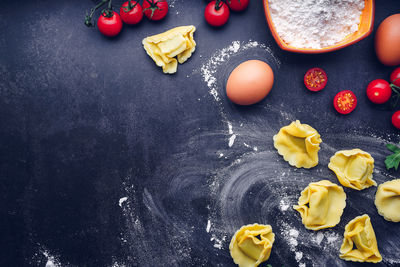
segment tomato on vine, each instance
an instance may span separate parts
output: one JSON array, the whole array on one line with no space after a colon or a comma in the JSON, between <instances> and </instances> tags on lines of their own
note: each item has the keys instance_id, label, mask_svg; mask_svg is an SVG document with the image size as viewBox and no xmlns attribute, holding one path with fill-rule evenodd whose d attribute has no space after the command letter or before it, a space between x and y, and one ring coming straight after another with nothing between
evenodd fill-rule
<instances>
[{"instance_id":1,"label":"tomato on vine","mask_svg":"<svg viewBox=\"0 0 400 267\"><path fill-rule=\"evenodd\" d=\"M211 25L211 26L218 27L222 26L227 23L230 13L229 8L223 1L219 0L214 0L209 3L206 6L204 15L207 22L207 23Z\"/></svg>"},{"instance_id":2,"label":"tomato on vine","mask_svg":"<svg viewBox=\"0 0 400 267\"><path fill-rule=\"evenodd\" d=\"M400 67L397 68L392 72L390 76L390 80L392 84L398 87L400 87Z\"/></svg>"},{"instance_id":3,"label":"tomato on vine","mask_svg":"<svg viewBox=\"0 0 400 267\"><path fill-rule=\"evenodd\" d=\"M395 128L400 129L400 111L396 111L392 116L391 120L394 127L397 127Z\"/></svg>"},{"instance_id":4,"label":"tomato on vine","mask_svg":"<svg viewBox=\"0 0 400 267\"><path fill-rule=\"evenodd\" d=\"M382 104L388 101L390 98L392 94L392 90L389 83L386 81L382 79L377 79L372 81L371 81L367 87L366 91L368 99L372 102L376 104Z\"/></svg>"},{"instance_id":5,"label":"tomato on vine","mask_svg":"<svg viewBox=\"0 0 400 267\"><path fill-rule=\"evenodd\" d=\"M104 35L109 37L113 37L119 34L122 28L122 21L118 13L115 12L108 9L106 9L101 12L100 18L99 16L97 23L97 26L100 32Z\"/></svg>"},{"instance_id":6,"label":"tomato on vine","mask_svg":"<svg viewBox=\"0 0 400 267\"><path fill-rule=\"evenodd\" d=\"M250 0L227 0L227 3L230 9L236 12L239 12L244 10L248 7L249 1Z\"/></svg>"},{"instance_id":7,"label":"tomato on vine","mask_svg":"<svg viewBox=\"0 0 400 267\"><path fill-rule=\"evenodd\" d=\"M127 24L133 25L138 23L142 20L143 16L143 11L142 7L139 3L139 2L134 1L130 0L124 3L123 3L120 9L120 16L123 22Z\"/></svg>"},{"instance_id":8,"label":"tomato on vine","mask_svg":"<svg viewBox=\"0 0 400 267\"><path fill-rule=\"evenodd\" d=\"M104 4L108 3L108 8L102 10L100 15L97 21L97 26L99 30L103 35L111 37L116 36L121 31L122 27L122 21L118 13L112 11L112 0L103 0L93 8L91 9L90 14L86 13L85 20L85 25L89 27L93 27L92 18L96 10L103 6Z\"/></svg>"},{"instance_id":9,"label":"tomato on vine","mask_svg":"<svg viewBox=\"0 0 400 267\"><path fill-rule=\"evenodd\" d=\"M143 12L148 19L156 21L162 19L167 15L168 11L168 4L166 0L144 0L143 5Z\"/></svg>"}]
</instances>

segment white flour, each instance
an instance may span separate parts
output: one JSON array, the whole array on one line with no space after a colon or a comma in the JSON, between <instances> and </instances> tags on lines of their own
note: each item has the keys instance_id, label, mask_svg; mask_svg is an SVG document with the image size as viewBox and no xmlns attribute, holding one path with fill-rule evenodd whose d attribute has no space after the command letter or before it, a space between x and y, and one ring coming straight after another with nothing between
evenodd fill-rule
<instances>
[{"instance_id":1,"label":"white flour","mask_svg":"<svg viewBox=\"0 0 400 267\"><path fill-rule=\"evenodd\" d=\"M280 201L280 207L281 211L285 211L288 210L289 206L288 202L287 204L283 199Z\"/></svg>"},{"instance_id":2,"label":"white flour","mask_svg":"<svg viewBox=\"0 0 400 267\"><path fill-rule=\"evenodd\" d=\"M229 139L229 141L228 146L231 147L232 147L237 136L235 135L237 134L233 134Z\"/></svg>"},{"instance_id":3,"label":"white flour","mask_svg":"<svg viewBox=\"0 0 400 267\"><path fill-rule=\"evenodd\" d=\"M207 221L206 232L209 233L210 232L211 226L211 221L209 220Z\"/></svg>"},{"instance_id":4,"label":"white flour","mask_svg":"<svg viewBox=\"0 0 400 267\"><path fill-rule=\"evenodd\" d=\"M294 228L292 228L289 224L282 222L281 236L285 239L289 246L290 250L290 251L294 252L295 256L295 260L299 263L299 267L302 263L300 262L303 258L303 252L299 251L298 251L297 247L299 243L298 239L300 234L298 230Z\"/></svg>"},{"instance_id":5,"label":"white flour","mask_svg":"<svg viewBox=\"0 0 400 267\"><path fill-rule=\"evenodd\" d=\"M50 252L44 249L41 250L41 251L43 255L47 258L47 263L46 261L45 267L61 267L61 264L59 260L54 256L50 254Z\"/></svg>"},{"instance_id":6,"label":"white flour","mask_svg":"<svg viewBox=\"0 0 400 267\"><path fill-rule=\"evenodd\" d=\"M123 203L127 201L128 198L127 197L123 197L119 199L119 203L118 201L120 207L122 208Z\"/></svg>"},{"instance_id":7,"label":"white flour","mask_svg":"<svg viewBox=\"0 0 400 267\"><path fill-rule=\"evenodd\" d=\"M288 44L295 47L304 48L312 48L317 49L333 45L344 39L349 35L357 31L359 26L361 13L364 8L364 0L304 0L300 1L296 0L269 0L269 4L272 20L276 30L281 38Z\"/></svg>"},{"instance_id":8,"label":"white flour","mask_svg":"<svg viewBox=\"0 0 400 267\"><path fill-rule=\"evenodd\" d=\"M232 147L234 143L237 136L237 135L233 133L233 130L232 123L228 121L227 123L228 125L228 131L229 135L231 135L229 139L228 146L231 147Z\"/></svg>"},{"instance_id":9,"label":"white flour","mask_svg":"<svg viewBox=\"0 0 400 267\"><path fill-rule=\"evenodd\" d=\"M214 245L212 245L216 248L217 248L221 250L223 247L224 243L226 240L227 236L223 236L222 239L216 238L218 237L214 234L212 234L212 238L211 236L210 241L214 241Z\"/></svg>"}]
</instances>

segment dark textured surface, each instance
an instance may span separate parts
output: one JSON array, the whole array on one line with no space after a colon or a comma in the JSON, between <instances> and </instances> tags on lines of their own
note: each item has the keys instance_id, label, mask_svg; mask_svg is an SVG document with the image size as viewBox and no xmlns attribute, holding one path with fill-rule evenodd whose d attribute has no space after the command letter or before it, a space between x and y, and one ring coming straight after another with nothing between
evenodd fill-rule
<instances>
[{"instance_id":1,"label":"dark textured surface","mask_svg":"<svg viewBox=\"0 0 400 267\"><path fill-rule=\"evenodd\" d=\"M221 29L213 29L206 25L203 18L204 1L175 0L166 19L156 24L145 20L136 27L125 27L116 39L105 38L95 29L88 29L83 24L84 13L93 3L88 1L3 1L0 17L0 175L1 182L0 227L2 232L0 266L43 266L50 261L63 266L233 266L228 247L231 236L241 225L258 222L272 225L277 238L269 261L273 266L298 266L301 262L309 266L357 266L338 259L338 251L345 224L356 216L367 212L371 217L384 261L378 266L400 266L400 224L387 222L377 213L373 203L375 188L357 192L347 189L347 205L340 224L333 229L321 231L326 236L319 244L308 241L316 238L316 233L305 230L296 211L279 209L282 198L290 206L296 202L300 192L309 182L326 179L337 182L335 176L327 168L330 156L338 149L359 147L371 153L376 161L375 179L379 183L399 177L398 173L385 171L383 160L387 153L384 142L399 142L398 132L390 124L391 111L368 103L364 91L369 80L388 77L392 69L378 63L373 50L373 35L357 44L337 52L320 55L300 55L283 52L276 45L267 28L262 8L262 1L252 1L248 10L242 14L232 14L229 23ZM251 58L260 58L261 52L250 49L236 55L217 69L219 102L215 101L201 75L200 68L217 51L237 40L247 43L250 39L267 45L281 62L280 68L274 67L276 81L271 94L259 104L246 108L234 106L225 99L223 84L229 72L240 61ZM272 146L272 135L294 118L310 124L320 132L323 140L319 166L310 170L295 170L279 157ZM196 26L197 51L188 62L179 66L176 75L164 75L145 53L141 45L142 38L177 26L191 24ZM315 66L323 67L329 75L328 87L316 95L306 91L302 84L302 77L307 69ZM350 88L358 95L358 108L350 116L340 116L334 112L331 102L337 91ZM376 4L375 28L386 16L400 11L399 0L378 0ZM237 137L232 147L228 147L228 121ZM290 229L298 231L297 246L291 246ZM301 260L295 260L296 251L304 253ZM335 242L328 242L328 236L340 236ZM128 199L120 207L117 202L123 197ZM212 224L206 232L207 221Z\"/></svg>"}]
</instances>

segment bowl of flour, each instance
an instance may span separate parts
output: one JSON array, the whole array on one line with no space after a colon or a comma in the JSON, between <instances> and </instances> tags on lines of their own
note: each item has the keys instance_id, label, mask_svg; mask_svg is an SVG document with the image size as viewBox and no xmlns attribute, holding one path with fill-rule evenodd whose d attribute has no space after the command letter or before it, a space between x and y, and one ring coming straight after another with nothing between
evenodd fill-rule
<instances>
[{"instance_id":1,"label":"bowl of flour","mask_svg":"<svg viewBox=\"0 0 400 267\"><path fill-rule=\"evenodd\" d=\"M273 36L280 47L285 50L293 52L304 53L321 53L328 52L340 49L355 43L366 37L372 32L374 17L374 0L268 0L264 0L264 5L265 13L269 27Z\"/></svg>"}]
</instances>

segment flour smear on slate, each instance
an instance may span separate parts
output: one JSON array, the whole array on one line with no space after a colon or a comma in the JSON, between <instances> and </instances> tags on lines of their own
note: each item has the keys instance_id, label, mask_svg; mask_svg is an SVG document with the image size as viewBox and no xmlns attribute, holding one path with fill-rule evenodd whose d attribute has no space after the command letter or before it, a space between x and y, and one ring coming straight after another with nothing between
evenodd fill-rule
<instances>
[{"instance_id":1,"label":"flour smear on slate","mask_svg":"<svg viewBox=\"0 0 400 267\"><path fill-rule=\"evenodd\" d=\"M369 189L359 192L347 191L347 206L338 227L316 232L309 231L302 225L300 216L292 207L297 201L301 191L311 182L327 179L337 183L337 178L327 167L330 157L338 150L358 147L371 153L375 160L374 178L378 184L396 177L386 171L383 162L387 152L383 144L397 141L398 137L390 134L378 135L374 129L367 128L362 132L351 128L347 133L334 134L331 129L317 129L323 140L319 154L319 165L309 170L293 168L274 150L272 137L282 127L297 119L295 115L299 110L288 103L264 103L252 107L256 112L249 116L238 114L232 117L230 104L225 98L225 82L233 68L246 59L260 59L268 62L275 71L282 65L268 47L256 41L234 41L230 45L215 52L210 58L206 59L198 72L194 71L191 79L201 78L207 91L206 98L218 107L220 120L225 127L211 131L192 130L192 138L182 143L174 155L164 160L154 172L153 178L154 187L150 184L139 190L133 186L131 174L127 175L124 184L125 192L114 204L120 208L126 220L126 232L121 233L121 241L128 245L130 250L129 260L144 265L157 265L160 261L169 262L170 266L194 265L206 266L210 261L218 265L231 260L229 252L229 243L234 232L243 225L253 223L271 224L276 237L270 258L285 266L314 266L315 262L345 267L347 263L338 257L345 224L357 215L376 213L373 203L375 189ZM400 252L393 244L392 248L380 247L384 263L391 265L400 264L397 256ZM386 242L395 244L398 234L394 232L388 235ZM310 118L302 123L311 124L319 119L319 114L310 114ZM328 110L324 118L333 120L335 115ZM186 129L199 129L192 120ZM377 237L381 232L393 230L376 228ZM192 255L207 255L207 260ZM195 209L191 203L200 203ZM175 206L167 206L169 201ZM198 213L207 214L205 218ZM202 148L201 154L196 148Z\"/></svg>"}]
</instances>

